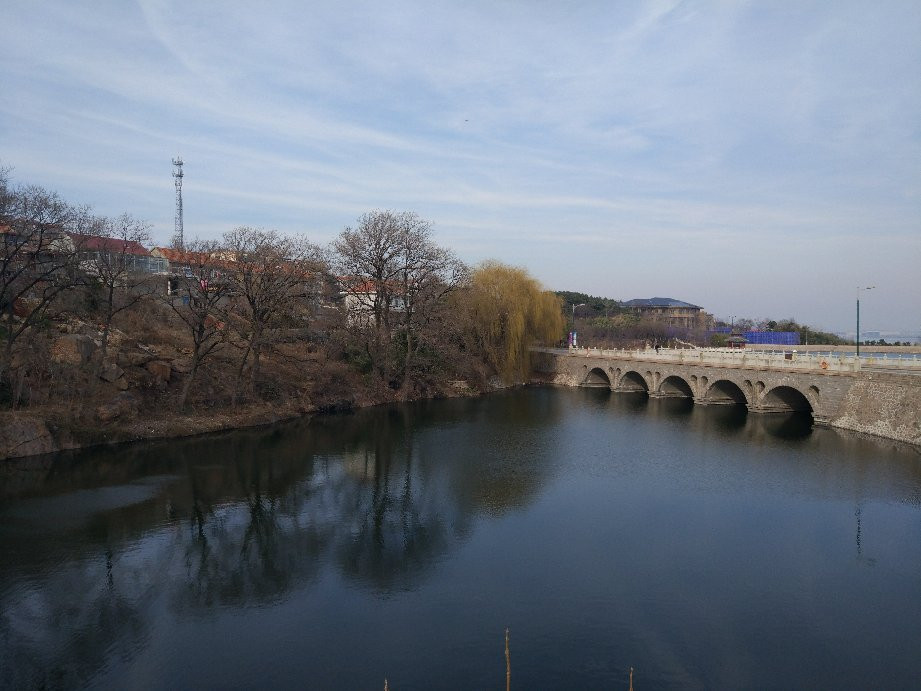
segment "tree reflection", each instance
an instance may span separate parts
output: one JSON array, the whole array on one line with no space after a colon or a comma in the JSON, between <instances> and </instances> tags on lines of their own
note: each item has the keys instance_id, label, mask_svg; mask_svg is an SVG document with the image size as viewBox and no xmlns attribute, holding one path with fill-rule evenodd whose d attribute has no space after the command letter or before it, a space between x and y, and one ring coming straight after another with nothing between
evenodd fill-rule
<instances>
[{"instance_id":1,"label":"tree reflection","mask_svg":"<svg viewBox=\"0 0 921 691\"><path fill-rule=\"evenodd\" d=\"M569 450L563 446L558 420L585 393L544 390L501 394L477 401L459 400L369 410L273 428L173 442L97 450L65 457L60 466L20 464L0 515L0 687L79 686L96 677L115 653L127 660L146 646L148 633L160 617L214 616L217 608L268 607L332 574L369 593L384 594L416 589L467 539L477 522L523 509L537 500ZM779 417L764 421L734 407L692 408L685 402L589 392L589 406L601 418L603 405L632 417L662 415L686 434L732 446L734 463L755 466L764 461L757 451L764 442L783 443L785 453L771 464L803 465L806 438L812 455L807 465L796 470L814 492L842 495L857 502L880 496L919 503L921 467L881 455L879 443L831 433L802 435Z\"/></svg>"},{"instance_id":2,"label":"tree reflection","mask_svg":"<svg viewBox=\"0 0 921 691\"><path fill-rule=\"evenodd\" d=\"M450 511L445 511L444 497L429 496L437 490L417 475L413 463L413 450L410 431L408 442L395 448L389 443L377 441L372 448L361 453L362 462L351 464L353 471L361 469L361 475L355 473L339 480L348 484L342 488L348 499L340 505L341 512L335 521L349 527L349 534L340 534L335 549L336 560L345 576L379 591L413 588L417 579L439 556L447 552L456 536L447 521Z\"/></svg>"},{"instance_id":3,"label":"tree reflection","mask_svg":"<svg viewBox=\"0 0 921 691\"><path fill-rule=\"evenodd\" d=\"M0 600L0 688L71 688L85 685L113 654L129 656L146 643L150 623L145 612L151 600L152 577L144 578L144 569L127 568L131 577L123 579L122 560L110 550L102 554L53 570L37 580L20 580L11 588L5 572Z\"/></svg>"},{"instance_id":4,"label":"tree reflection","mask_svg":"<svg viewBox=\"0 0 921 691\"><path fill-rule=\"evenodd\" d=\"M319 567L317 557L322 551L325 540L310 523L301 521L297 509L300 502L310 500L304 493L303 473L309 474L311 465L298 444L284 436L273 436L266 439L256 439L250 448L237 448L238 453L223 465L192 465L188 468L189 508L189 530L177 533L183 555L185 587L179 589L171 596L177 610L205 610L218 606L242 606L276 601L295 585L315 579Z\"/></svg>"}]
</instances>

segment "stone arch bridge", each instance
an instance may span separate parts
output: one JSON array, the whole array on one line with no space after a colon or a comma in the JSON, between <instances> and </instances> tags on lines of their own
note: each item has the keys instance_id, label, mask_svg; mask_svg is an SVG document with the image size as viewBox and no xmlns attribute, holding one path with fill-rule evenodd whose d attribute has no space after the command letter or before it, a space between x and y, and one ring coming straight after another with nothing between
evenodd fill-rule
<instances>
[{"instance_id":1,"label":"stone arch bridge","mask_svg":"<svg viewBox=\"0 0 921 691\"><path fill-rule=\"evenodd\" d=\"M714 350L685 350L639 351L538 349L535 353L535 374L543 380L570 386L604 387L616 392L643 392L652 397L683 397L702 405L744 405L752 413L810 412L816 424L852 429L921 445L921 360L896 363L877 362L861 363L852 358L830 357L793 353L733 352Z\"/></svg>"}]
</instances>

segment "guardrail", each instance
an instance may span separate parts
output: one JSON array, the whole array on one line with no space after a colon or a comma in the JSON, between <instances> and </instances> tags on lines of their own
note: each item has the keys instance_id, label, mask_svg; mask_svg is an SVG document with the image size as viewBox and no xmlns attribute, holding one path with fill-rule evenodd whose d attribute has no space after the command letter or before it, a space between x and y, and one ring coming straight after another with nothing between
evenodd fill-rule
<instances>
[{"instance_id":1,"label":"guardrail","mask_svg":"<svg viewBox=\"0 0 921 691\"><path fill-rule=\"evenodd\" d=\"M711 348L681 349L660 348L658 352L653 349L546 348L534 348L538 351L580 357L607 357L655 362L682 364L702 364L724 366L766 368L786 370L814 370L836 372L853 372L865 370L921 373L921 356L914 354L895 357L857 357L832 354L821 354L791 351L749 351L742 349Z\"/></svg>"}]
</instances>

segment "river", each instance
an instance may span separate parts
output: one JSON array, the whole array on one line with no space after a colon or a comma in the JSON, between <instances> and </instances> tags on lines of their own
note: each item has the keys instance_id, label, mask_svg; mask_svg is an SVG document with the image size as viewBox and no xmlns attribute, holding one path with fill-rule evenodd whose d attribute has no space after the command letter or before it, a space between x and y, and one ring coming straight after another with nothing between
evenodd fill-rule
<instances>
[{"instance_id":1,"label":"river","mask_svg":"<svg viewBox=\"0 0 921 691\"><path fill-rule=\"evenodd\" d=\"M512 689L626 689L631 666L636 689L713 689L918 688L921 673L921 453L898 444L810 426L808 417L746 415L744 408L703 406L594 389L527 388L484 397L384 407L218 436L134 445L3 462L0 470L0 688L214 688L383 689L385 677L391 689L499 689L505 684L504 631L509 628Z\"/></svg>"}]
</instances>

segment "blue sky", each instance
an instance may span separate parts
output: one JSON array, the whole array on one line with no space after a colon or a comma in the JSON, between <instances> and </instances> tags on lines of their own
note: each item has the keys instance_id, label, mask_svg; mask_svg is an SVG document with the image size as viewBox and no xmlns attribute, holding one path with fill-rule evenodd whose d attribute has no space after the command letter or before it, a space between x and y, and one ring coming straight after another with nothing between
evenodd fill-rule
<instances>
[{"instance_id":1,"label":"blue sky","mask_svg":"<svg viewBox=\"0 0 921 691\"><path fill-rule=\"evenodd\" d=\"M128 211L153 223L155 241L165 243L173 230L174 196L170 159L180 152L185 162L185 235L213 238L240 224L303 233L323 245L364 212L376 208L414 211L435 223L436 239L472 264L488 258L526 267L547 286L618 298L669 296L699 304L719 316L790 317L830 330L853 330L856 286L877 285L861 297L862 328L921 330L921 2L900 2L728 2L510 2L301 2L5 0L0 34L0 159L17 181L39 183L109 215Z\"/></svg>"}]
</instances>

